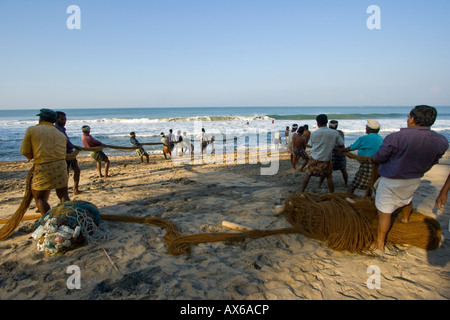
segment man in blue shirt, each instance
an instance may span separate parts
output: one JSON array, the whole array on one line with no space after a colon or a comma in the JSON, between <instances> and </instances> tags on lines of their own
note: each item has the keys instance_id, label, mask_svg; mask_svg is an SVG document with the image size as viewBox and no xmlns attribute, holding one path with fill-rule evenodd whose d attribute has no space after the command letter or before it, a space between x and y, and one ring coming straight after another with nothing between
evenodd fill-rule
<instances>
[{"instance_id":1,"label":"man in blue shirt","mask_svg":"<svg viewBox=\"0 0 450 320\"><path fill-rule=\"evenodd\" d=\"M379 163L378 171L380 177L375 184L376 190L375 204L378 212L378 227L377 240L372 245L372 249L384 250L387 233L391 226L391 216L397 209L401 209L399 216L402 222L407 223L412 212L412 197L418 187L423 176L442 156L447 150L449 145L447 139L442 135L435 132L430 129L437 117L437 112L435 108L423 104L412 109L407 119L407 128L403 128L399 131L386 136L379 150L370 158L372 162Z\"/></svg>"},{"instance_id":2,"label":"man in blue shirt","mask_svg":"<svg viewBox=\"0 0 450 320\"><path fill-rule=\"evenodd\" d=\"M380 126L379 122L375 120L369 119L366 125L366 135L360 137L352 144L348 147L340 150L342 152L346 152L358 150L358 155L371 157L378 151L383 142L383 138L378 134L380 130ZM369 186L370 177L372 168L372 163L360 162L360 166L353 180L349 186L347 191L352 194L356 188L365 189Z\"/></svg>"}]
</instances>

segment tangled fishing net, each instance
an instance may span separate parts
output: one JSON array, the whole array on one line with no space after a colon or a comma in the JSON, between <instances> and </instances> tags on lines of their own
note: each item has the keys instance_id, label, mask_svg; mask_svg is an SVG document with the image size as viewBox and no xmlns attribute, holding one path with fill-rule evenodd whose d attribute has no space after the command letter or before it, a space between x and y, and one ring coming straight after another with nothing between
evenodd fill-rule
<instances>
[{"instance_id":1,"label":"tangled fishing net","mask_svg":"<svg viewBox=\"0 0 450 320\"><path fill-rule=\"evenodd\" d=\"M108 238L108 233L99 229L99 224L101 219L99 210L96 206L89 202L85 201L72 201L63 203L58 206L51 209L42 218L32 236L37 242L37 249L48 254L59 254L71 249L77 245L85 242L92 243L98 243L104 241Z\"/></svg>"}]
</instances>

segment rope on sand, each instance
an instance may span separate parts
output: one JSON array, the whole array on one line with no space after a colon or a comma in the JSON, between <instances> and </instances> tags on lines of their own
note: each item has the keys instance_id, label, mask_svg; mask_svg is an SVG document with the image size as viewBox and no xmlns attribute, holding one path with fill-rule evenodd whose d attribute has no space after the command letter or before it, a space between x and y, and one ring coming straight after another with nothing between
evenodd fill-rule
<instances>
[{"instance_id":1,"label":"rope on sand","mask_svg":"<svg viewBox=\"0 0 450 320\"><path fill-rule=\"evenodd\" d=\"M191 245L210 242L220 242L224 241L237 242L247 239L255 239L280 234L291 234L300 233L310 238L326 242L331 249L339 251L345 251L361 253L369 248L376 237L378 222L378 217L373 198L367 197L362 198L353 194L343 193L335 193L323 195L318 195L306 193L299 193L291 196L284 204L285 217L292 227L273 230L263 230L253 229L235 233L207 233L188 235L183 235L176 230L174 224L162 218L150 217L137 217L121 215L99 215L102 220L116 221L132 223L151 224L165 229L164 241L168 247L168 253L172 255L187 254L190 250ZM428 250L435 250L441 243L441 231L439 223L434 219L413 210L409 223L405 224L395 219L387 237L387 244L402 244L411 245ZM13 233L22 219L32 199L30 184L33 168L28 173L26 191L20 207L12 217L6 221L6 225L0 230L0 241L5 239ZM372 182L376 175L377 167L375 164L372 169ZM360 162L360 157L353 155Z\"/></svg>"},{"instance_id":2,"label":"rope on sand","mask_svg":"<svg viewBox=\"0 0 450 320\"><path fill-rule=\"evenodd\" d=\"M301 193L292 196L285 202L285 213L286 219L292 227L273 230L246 229L242 232L234 232L204 233L188 235L181 235L172 223L161 218L150 218L113 215L100 215L103 220L150 224L159 226L165 229L164 241L168 247L168 253L172 255L188 254L192 245L213 242L238 242L248 239L253 239L282 234L302 234L310 238L325 242L332 250L362 253L368 249L376 237L378 218L373 198L361 198L355 195L344 193L336 193L324 195ZM408 224L395 220L387 238L387 244L395 244L412 245L427 250L435 250L441 243L441 231L439 223L434 219L414 211Z\"/></svg>"},{"instance_id":3,"label":"rope on sand","mask_svg":"<svg viewBox=\"0 0 450 320\"><path fill-rule=\"evenodd\" d=\"M234 232L204 233L188 235L183 235L177 231L174 224L164 219L155 217L140 217L121 215L100 215L101 220L155 225L166 230L163 239L167 246L169 254L173 255L188 254L192 245L203 243L228 241L233 242L239 242L248 239L256 239L269 236L283 234L302 234L310 238L325 242L332 250L361 253L368 249L376 237L377 225L377 211L372 198L361 198L353 194L339 193L320 195L301 193L291 196L285 203L285 213L286 219L292 227L273 230L265 230L253 229L242 232ZM415 211L411 214L410 223L405 224L396 219L388 234L387 243L392 244L412 245L427 250L435 250L441 243L441 231L439 223L434 219Z\"/></svg>"},{"instance_id":4,"label":"rope on sand","mask_svg":"<svg viewBox=\"0 0 450 320\"><path fill-rule=\"evenodd\" d=\"M4 226L0 229L0 241L4 240L10 236L18 226L22 220L33 198L31 190L31 180L34 168L33 166L29 171L26 180L26 184L25 193L21 203L19 207L9 220L7 219Z\"/></svg>"}]
</instances>

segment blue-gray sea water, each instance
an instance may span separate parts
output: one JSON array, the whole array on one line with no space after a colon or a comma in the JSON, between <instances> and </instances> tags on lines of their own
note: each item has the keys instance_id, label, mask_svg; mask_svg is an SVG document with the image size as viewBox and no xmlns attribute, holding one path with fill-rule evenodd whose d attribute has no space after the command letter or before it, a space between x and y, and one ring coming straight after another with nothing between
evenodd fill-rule
<instances>
[{"instance_id":1,"label":"blue-gray sea water","mask_svg":"<svg viewBox=\"0 0 450 320\"><path fill-rule=\"evenodd\" d=\"M168 133L171 128L176 135L178 131L185 132L189 138L199 139L201 128L205 128L206 133L217 140L238 138L239 143L250 142L249 148L255 147L261 137L265 137L268 144L272 141L274 132L279 131L283 137L285 128L295 123L299 125L307 124L312 131L316 124L315 117L322 113L327 114L329 120L335 119L339 121L339 129L344 132L346 146L350 145L360 136L365 134L366 119L375 119L381 123L380 135L385 136L406 126L407 116L412 108L407 106L377 107L331 107L246 107L152 108L114 108L84 109L63 109L68 119L66 126L67 132L73 144L81 146L81 127L88 124L91 128L91 135L105 144L117 146L130 146L129 133L133 130L140 142L160 142L160 132ZM37 110L0 110L0 161L25 161L19 150L26 128L38 124ZM431 129L444 135L450 142L450 107L437 107L438 117ZM127 155L131 152L109 148L104 151L109 155ZM161 146L145 146L149 153L161 153ZM88 155L85 151L81 154Z\"/></svg>"}]
</instances>

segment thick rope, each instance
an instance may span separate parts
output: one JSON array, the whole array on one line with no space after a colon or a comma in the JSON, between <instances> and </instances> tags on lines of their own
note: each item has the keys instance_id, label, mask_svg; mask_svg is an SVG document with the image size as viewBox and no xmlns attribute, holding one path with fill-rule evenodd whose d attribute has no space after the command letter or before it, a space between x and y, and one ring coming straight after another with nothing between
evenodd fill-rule
<instances>
[{"instance_id":1,"label":"thick rope","mask_svg":"<svg viewBox=\"0 0 450 320\"><path fill-rule=\"evenodd\" d=\"M135 147L116 146L112 145L105 145L102 147L115 149L128 150L135 150L140 148L140 146L138 147L133 146Z\"/></svg>"},{"instance_id":2,"label":"thick rope","mask_svg":"<svg viewBox=\"0 0 450 320\"><path fill-rule=\"evenodd\" d=\"M377 211L372 198L363 198L350 194L341 194L337 193L321 195L302 193L291 196L285 203L286 219L293 227L273 230L263 230L253 229L245 232L229 233L207 233L184 235L177 231L173 223L161 218L153 217L139 217L120 215L100 215L101 220L154 225L165 229L163 240L168 247L168 254L177 255L189 253L191 246L201 243L216 242L238 242L248 239L256 239L269 236L283 234L293 234L300 233L310 238L325 242L333 250L361 253L369 248L376 238L377 226ZM387 244L401 244L412 245L427 250L435 250L441 243L441 231L439 223L435 220L420 213L414 211L408 224L395 220L388 234Z\"/></svg>"},{"instance_id":3,"label":"thick rope","mask_svg":"<svg viewBox=\"0 0 450 320\"><path fill-rule=\"evenodd\" d=\"M367 249L376 238L378 225L378 213L373 198L361 198L352 194L345 194L334 193L329 195L296 194L287 200L285 205L286 219L303 234L309 237L326 242L330 248L340 251L361 252ZM409 223L404 223L395 218L387 236L387 243L412 245L427 250L434 250L441 244L441 231L439 223L434 219L413 210ZM392 215L395 217L396 212Z\"/></svg>"},{"instance_id":4,"label":"thick rope","mask_svg":"<svg viewBox=\"0 0 450 320\"><path fill-rule=\"evenodd\" d=\"M318 195L302 193L291 196L285 203L286 219L293 227L274 230L262 230L254 229L249 231L237 233L207 233L184 236L178 232L172 223L162 218L144 217L136 217L120 215L100 215L103 220L150 224L158 226L165 229L164 241L167 245L169 254L176 255L189 253L191 245L200 243L226 241L234 242L243 240L247 238L254 239L279 234L285 234L300 233L311 238L326 242L330 248L340 251L361 252L367 249L376 237L377 223L377 211L375 207L373 198L368 197L360 198L355 195L334 193L326 195ZM439 246L441 239L441 230L438 221L414 211L409 224L405 224L395 220L387 238L388 243L399 244L410 244L428 250L433 250ZM32 199L31 190L31 184L32 168L28 174L26 192L21 205L13 216L0 231L0 241L10 236L22 219ZM376 178L376 166L372 167L372 176Z\"/></svg>"},{"instance_id":5,"label":"thick rope","mask_svg":"<svg viewBox=\"0 0 450 320\"><path fill-rule=\"evenodd\" d=\"M239 242L248 239L256 239L269 236L283 234L296 234L300 233L310 238L326 242L329 247L334 250L361 253L368 249L376 237L377 225L377 211L372 198L360 198L356 195L335 193L326 195L303 194L293 195L285 204L286 219L293 227L273 230L263 230L253 229L245 232L229 233L206 233L187 235L180 234L172 223L161 218L150 218L115 215L101 215L101 219L105 220L156 225L165 229L164 241L168 247L168 253L172 255L187 254L190 250L191 245L213 242ZM417 212L412 213L410 223L406 224L398 221L394 222L387 239L389 244L407 244L428 250L434 250L439 246L441 239L441 230L438 221Z\"/></svg>"},{"instance_id":6,"label":"thick rope","mask_svg":"<svg viewBox=\"0 0 450 320\"><path fill-rule=\"evenodd\" d=\"M33 198L31 190L31 181L34 169L34 165L29 171L26 180L26 184L25 193L21 203L19 207L10 219L7 220L5 225L0 229L0 241L4 240L10 236L18 226L22 220Z\"/></svg>"}]
</instances>

